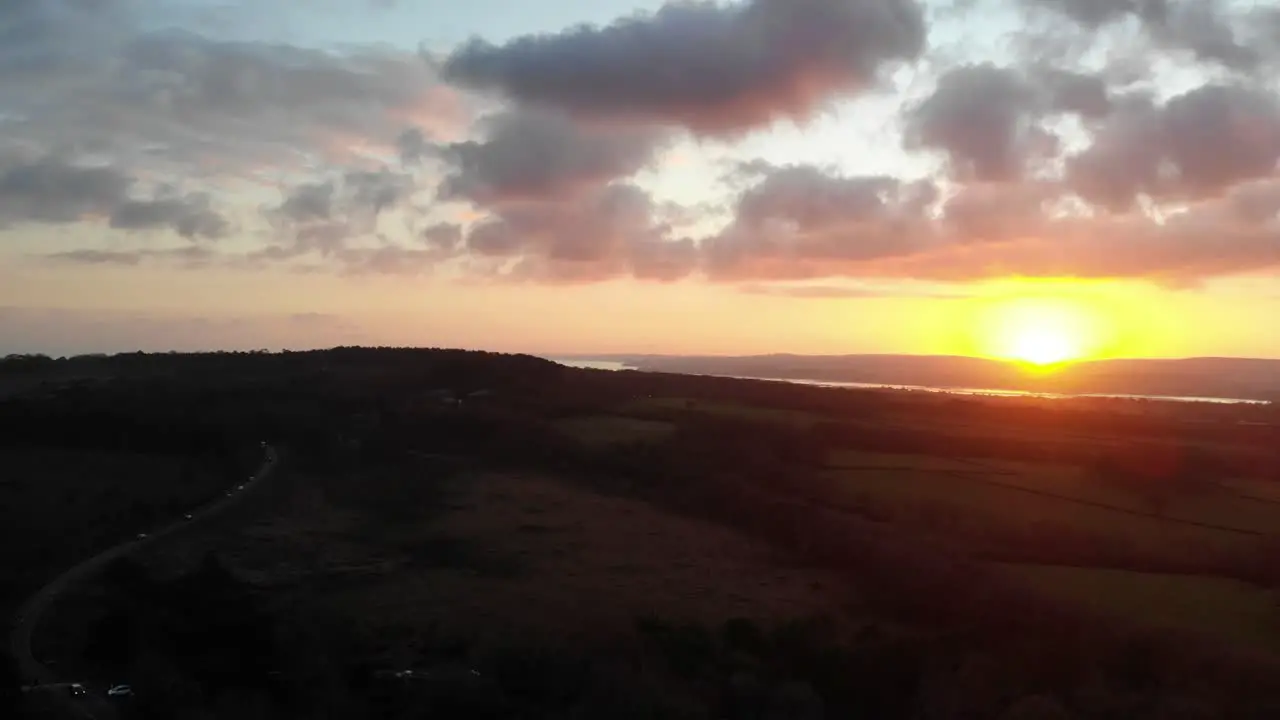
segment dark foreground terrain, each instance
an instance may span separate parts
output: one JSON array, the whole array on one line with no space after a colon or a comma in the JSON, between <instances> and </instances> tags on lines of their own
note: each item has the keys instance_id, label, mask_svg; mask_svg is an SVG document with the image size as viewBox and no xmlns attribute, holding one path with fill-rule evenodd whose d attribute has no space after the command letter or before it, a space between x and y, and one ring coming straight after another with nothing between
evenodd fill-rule
<instances>
[{"instance_id":1,"label":"dark foreground terrain","mask_svg":"<svg viewBox=\"0 0 1280 720\"><path fill-rule=\"evenodd\" d=\"M1043 401L842 390L706 377L571 369L531 357L453 351L342 348L320 353L140 355L8 363L0 408L6 612L76 561L234 491L260 460L263 441L281 450L281 465L228 513L142 547L52 604L31 643L35 656L96 694L112 683L129 683L133 696L104 699L100 712L123 718L1266 718L1280 711L1280 445L1273 408L1183 405L1175 413L1138 401ZM53 717L65 710L18 691L20 672L4 671L6 711Z\"/></svg>"}]
</instances>

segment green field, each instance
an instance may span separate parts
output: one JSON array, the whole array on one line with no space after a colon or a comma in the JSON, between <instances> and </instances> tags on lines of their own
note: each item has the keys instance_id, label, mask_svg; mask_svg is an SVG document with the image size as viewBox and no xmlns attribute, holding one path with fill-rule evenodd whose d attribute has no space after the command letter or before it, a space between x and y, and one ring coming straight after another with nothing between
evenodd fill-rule
<instances>
[{"instance_id":1,"label":"green field","mask_svg":"<svg viewBox=\"0 0 1280 720\"><path fill-rule=\"evenodd\" d=\"M603 446L641 442L655 441L663 439L675 429L672 423L612 415L599 415L563 419L556 422L556 426L559 431L587 445L594 446Z\"/></svg>"},{"instance_id":2,"label":"green field","mask_svg":"<svg viewBox=\"0 0 1280 720\"><path fill-rule=\"evenodd\" d=\"M1143 625L1179 629L1227 641L1234 646L1254 648L1271 652L1280 651L1280 605L1275 594L1238 581L1214 577L1135 572L1119 570L1020 564L999 565L1036 589L1052 596L1073 601L1095 612Z\"/></svg>"}]
</instances>

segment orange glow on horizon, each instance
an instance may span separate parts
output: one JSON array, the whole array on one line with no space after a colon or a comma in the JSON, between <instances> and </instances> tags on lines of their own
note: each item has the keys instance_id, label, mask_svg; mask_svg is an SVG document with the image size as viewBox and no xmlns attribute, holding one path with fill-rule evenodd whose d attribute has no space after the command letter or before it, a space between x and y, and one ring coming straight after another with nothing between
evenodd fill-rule
<instances>
[{"instance_id":1,"label":"orange glow on horizon","mask_svg":"<svg viewBox=\"0 0 1280 720\"><path fill-rule=\"evenodd\" d=\"M1046 369L1086 358L1096 351L1097 319L1093 317L1081 306L1068 300L1052 298L1017 298L995 304L982 319L987 355L1042 369Z\"/></svg>"},{"instance_id":2,"label":"orange glow on horizon","mask_svg":"<svg viewBox=\"0 0 1280 720\"><path fill-rule=\"evenodd\" d=\"M1040 281L1010 280L991 286L956 318L963 326L965 354L1008 361L1036 373L1051 372L1071 363L1141 354L1142 337L1148 335L1141 320L1145 303L1140 297L1098 284L1067 280Z\"/></svg>"}]
</instances>

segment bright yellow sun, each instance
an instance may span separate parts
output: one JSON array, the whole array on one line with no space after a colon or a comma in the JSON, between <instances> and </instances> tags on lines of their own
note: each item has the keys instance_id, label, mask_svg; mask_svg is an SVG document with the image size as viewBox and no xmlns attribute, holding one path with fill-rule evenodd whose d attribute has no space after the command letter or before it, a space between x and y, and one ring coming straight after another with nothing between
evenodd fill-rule
<instances>
[{"instance_id":1,"label":"bright yellow sun","mask_svg":"<svg viewBox=\"0 0 1280 720\"><path fill-rule=\"evenodd\" d=\"M1057 328L1045 327L1019 329L1010 339L1009 354L1012 359L1043 366L1057 364L1078 358L1081 354L1079 348L1070 337Z\"/></svg>"},{"instance_id":2,"label":"bright yellow sun","mask_svg":"<svg viewBox=\"0 0 1280 720\"><path fill-rule=\"evenodd\" d=\"M1091 354L1097 324L1083 307L1065 300L1045 298L1017 298L1002 301L990 309L983 332L989 352L992 356L1040 369L1048 369L1083 358Z\"/></svg>"}]
</instances>

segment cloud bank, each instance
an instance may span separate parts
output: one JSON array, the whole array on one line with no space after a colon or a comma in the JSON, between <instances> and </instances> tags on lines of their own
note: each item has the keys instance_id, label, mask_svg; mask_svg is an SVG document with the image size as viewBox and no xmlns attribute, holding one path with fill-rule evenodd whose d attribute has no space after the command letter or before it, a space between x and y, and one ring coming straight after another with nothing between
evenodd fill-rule
<instances>
[{"instance_id":1,"label":"cloud bank","mask_svg":"<svg viewBox=\"0 0 1280 720\"><path fill-rule=\"evenodd\" d=\"M41 226L89 225L125 239L109 245L50 249L48 259L80 263L280 266L322 272L418 274L444 269L492 281L580 283L631 278L661 283L691 278L786 295L774 281L850 279L962 282L1014 275L1145 279L1181 288L1220 275L1275 272L1280 266L1280 94L1280 11L1207 0L994 0L953 21L919 0L761 0L678 2L611 22L492 42L479 35L442 54L371 47L328 49L235 40L146 20L167 7L165 0L19 0L0 7L0 238ZM873 101L898 103L891 137L903 171L768 163L743 154L776 127L858 114ZM706 189L718 201L678 204L661 195L673 151L721 148L736 162ZM933 44L943 22L983 33L981 14L994 8L1021 23L1019 52L946 57ZM1063 42L1030 52L1048 22Z\"/></svg>"}]
</instances>

